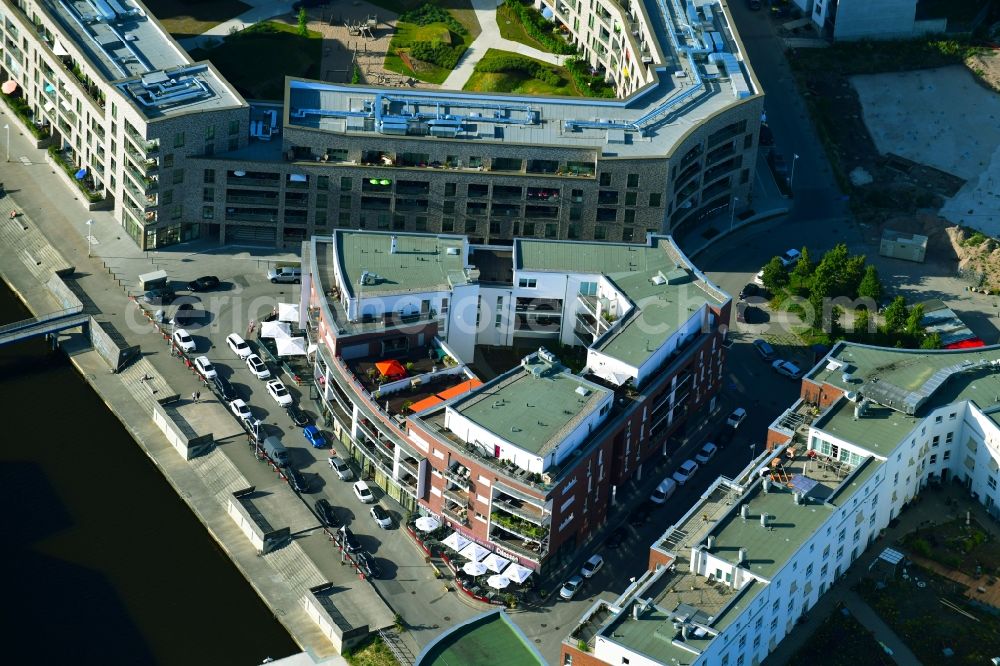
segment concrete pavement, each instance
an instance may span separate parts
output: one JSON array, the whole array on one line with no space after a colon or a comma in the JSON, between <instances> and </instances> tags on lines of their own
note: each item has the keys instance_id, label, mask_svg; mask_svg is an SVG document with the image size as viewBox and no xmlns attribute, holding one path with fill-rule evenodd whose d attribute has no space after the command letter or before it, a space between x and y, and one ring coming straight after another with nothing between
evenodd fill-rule
<instances>
[{"instance_id":1,"label":"concrete pavement","mask_svg":"<svg viewBox=\"0 0 1000 666\"><path fill-rule=\"evenodd\" d=\"M497 19L498 0L470 0L476 17L481 29L480 33L463 55L456 67L442 84L442 89L460 90L464 87L473 73L475 66L490 48L508 51L556 65L562 65L567 57L550 53L501 37Z\"/></svg>"},{"instance_id":2,"label":"concrete pavement","mask_svg":"<svg viewBox=\"0 0 1000 666\"><path fill-rule=\"evenodd\" d=\"M241 0L252 8L217 25L200 35L178 40L182 47L189 51L211 45L218 40L223 39L234 31L238 31L258 22L267 20L291 12L293 0Z\"/></svg>"}]
</instances>

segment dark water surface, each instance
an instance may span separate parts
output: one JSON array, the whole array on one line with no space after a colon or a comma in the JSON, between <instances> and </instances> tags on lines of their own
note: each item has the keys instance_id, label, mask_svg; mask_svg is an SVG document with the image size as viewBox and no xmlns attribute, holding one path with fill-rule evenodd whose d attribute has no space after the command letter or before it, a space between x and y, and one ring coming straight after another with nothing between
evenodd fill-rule
<instances>
[{"instance_id":1,"label":"dark water surface","mask_svg":"<svg viewBox=\"0 0 1000 666\"><path fill-rule=\"evenodd\" d=\"M4 561L0 607L0 658L6 664L210 664L252 666L268 656L279 658L298 651L293 641L149 459L61 352L50 352L42 340L0 348L0 410L4 425L0 441L0 544ZM20 320L30 314L0 281L0 324Z\"/></svg>"}]
</instances>

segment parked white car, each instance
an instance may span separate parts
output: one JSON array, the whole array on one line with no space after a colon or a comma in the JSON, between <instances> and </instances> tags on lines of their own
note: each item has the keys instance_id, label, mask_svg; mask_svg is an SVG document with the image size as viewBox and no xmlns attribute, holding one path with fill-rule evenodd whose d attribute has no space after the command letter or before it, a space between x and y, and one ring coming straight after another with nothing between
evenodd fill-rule
<instances>
[{"instance_id":1,"label":"parked white car","mask_svg":"<svg viewBox=\"0 0 1000 666\"><path fill-rule=\"evenodd\" d=\"M228 403L233 414L243 421L247 421L253 418L252 412L246 402L241 399L236 399Z\"/></svg>"},{"instance_id":2,"label":"parked white car","mask_svg":"<svg viewBox=\"0 0 1000 666\"><path fill-rule=\"evenodd\" d=\"M384 508L379 505L375 505L370 510L370 514L381 529L390 529L392 526L392 518Z\"/></svg>"},{"instance_id":3,"label":"parked white car","mask_svg":"<svg viewBox=\"0 0 1000 666\"><path fill-rule=\"evenodd\" d=\"M255 354L250 354L246 359L247 368L259 379L264 380L270 379L271 375L270 371L267 366L259 356Z\"/></svg>"},{"instance_id":4,"label":"parked white car","mask_svg":"<svg viewBox=\"0 0 1000 666\"><path fill-rule=\"evenodd\" d=\"M794 266L801 258L801 252L796 249L789 249L782 255L779 258L783 265L787 268Z\"/></svg>"},{"instance_id":5,"label":"parked white car","mask_svg":"<svg viewBox=\"0 0 1000 666\"><path fill-rule=\"evenodd\" d=\"M184 329L177 329L173 335L173 340L177 347L186 353L196 352L197 346L190 334Z\"/></svg>"},{"instance_id":6,"label":"parked white car","mask_svg":"<svg viewBox=\"0 0 1000 666\"><path fill-rule=\"evenodd\" d=\"M772 362L772 368L777 372L782 375L796 380L802 373L801 369L793 363L779 359Z\"/></svg>"},{"instance_id":7,"label":"parked white car","mask_svg":"<svg viewBox=\"0 0 1000 666\"><path fill-rule=\"evenodd\" d=\"M746 410L741 407L737 407L730 415L727 419L726 424L731 427L736 428L740 425L745 418L747 414Z\"/></svg>"},{"instance_id":8,"label":"parked white car","mask_svg":"<svg viewBox=\"0 0 1000 666\"><path fill-rule=\"evenodd\" d=\"M198 370L206 380L211 380L217 378L217 372L213 365L206 356L200 356L195 359L195 365Z\"/></svg>"},{"instance_id":9,"label":"parked white car","mask_svg":"<svg viewBox=\"0 0 1000 666\"><path fill-rule=\"evenodd\" d=\"M559 595L563 600L571 600L575 595L583 584L583 578L580 576L574 576L564 584L560 590Z\"/></svg>"},{"instance_id":10,"label":"parked white car","mask_svg":"<svg viewBox=\"0 0 1000 666\"><path fill-rule=\"evenodd\" d=\"M670 477L666 477L661 482L654 490L649 499L655 504L661 505L665 503L672 495L675 492L678 485L676 481Z\"/></svg>"},{"instance_id":11,"label":"parked white car","mask_svg":"<svg viewBox=\"0 0 1000 666\"><path fill-rule=\"evenodd\" d=\"M678 484L683 485L692 478L699 468L699 464L694 461L689 459L682 463L678 469L672 475L672 477Z\"/></svg>"},{"instance_id":12,"label":"parked white car","mask_svg":"<svg viewBox=\"0 0 1000 666\"><path fill-rule=\"evenodd\" d=\"M286 407L292 405L293 401L292 397L280 379L272 379L266 383L267 391L280 407Z\"/></svg>"},{"instance_id":13,"label":"parked white car","mask_svg":"<svg viewBox=\"0 0 1000 666\"><path fill-rule=\"evenodd\" d=\"M695 460L700 463L703 464L707 463L715 455L719 448L713 442L706 442L695 456Z\"/></svg>"},{"instance_id":14,"label":"parked white car","mask_svg":"<svg viewBox=\"0 0 1000 666\"><path fill-rule=\"evenodd\" d=\"M227 344L234 353L241 359L245 359L253 353L252 350L243 338L236 333L232 333L226 337Z\"/></svg>"},{"instance_id":15,"label":"parked white car","mask_svg":"<svg viewBox=\"0 0 1000 666\"><path fill-rule=\"evenodd\" d=\"M375 498L370 488L364 480L358 480L353 486L354 495L363 503L369 504L375 502Z\"/></svg>"}]
</instances>

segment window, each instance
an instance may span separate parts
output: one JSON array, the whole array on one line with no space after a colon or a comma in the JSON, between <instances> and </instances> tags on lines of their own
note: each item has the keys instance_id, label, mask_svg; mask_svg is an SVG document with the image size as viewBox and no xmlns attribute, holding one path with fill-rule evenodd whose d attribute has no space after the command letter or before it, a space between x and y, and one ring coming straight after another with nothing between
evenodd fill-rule
<instances>
[{"instance_id":1,"label":"window","mask_svg":"<svg viewBox=\"0 0 1000 666\"><path fill-rule=\"evenodd\" d=\"M951 451L947 450L945 450L943 456L943 460L946 461L950 459Z\"/></svg>"},{"instance_id":2,"label":"window","mask_svg":"<svg viewBox=\"0 0 1000 666\"><path fill-rule=\"evenodd\" d=\"M352 199L351 195L347 194L348 195L340 195L339 200L339 208L349 208L351 205Z\"/></svg>"},{"instance_id":3,"label":"window","mask_svg":"<svg viewBox=\"0 0 1000 666\"><path fill-rule=\"evenodd\" d=\"M171 204L173 201L173 191L168 189L163 192L160 197L160 204L163 205Z\"/></svg>"},{"instance_id":4,"label":"window","mask_svg":"<svg viewBox=\"0 0 1000 666\"><path fill-rule=\"evenodd\" d=\"M844 551L844 548L845 547L841 546L837 548L836 557L837 559L841 559L843 555Z\"/></svg>"},{"instance_id":5,"label":"window","mask_svg":"<svg viewBox=\"0 0 1000 666\"><path fill-rule=\"evenodd\" d=\"M625 205L629 206L633 206L637 204L637 200L638 192L630 191L625 193Z\"/></svg>"},{"instance_id":6,"label":"window","mask_svg":"<svg viewBox=\"0 0 1000 666\"><path fill-rule=\"evenodd\" d=\"M500 329L502 325L502 315L501 313L497 313L495 317L495 328Z\"/></svg>"},{"instance_id":7,"label":"window","mask_svg":"<svg viewBox=\"0 0 1000 666\"><path fill-rule=\"evenodd\" d=\"M456 183L445 183L444 195L449 197L457 195L456 194L457 187Z\"/></svg>"},{"instance_id":8,"label":"window","mask_svg":"<svg viewBox=\"0 0 1000 666\"><path fill-rule=\"evenodd\" d=\"M939 435L935 435L932 439L932 447L936 447L939 446L940 442L940 437Z\"/></svg>"},{"instance_id":9,"label":"window","mask_svg":"<svg viewBox=\"0 0 1000 666\"><path fill-rule=\"evenodd\" d=\"M240 130L240 124L239 120L233 120L229 122L229 135L237 135Z\"/></svg>"},{"instance_id":10,"label":"window","mask_svg":"<svg viewBox=\"0 0 1000 666\"><path fill-rule=\"evenodd\" d=\"M603 225L596 225L594 229L594 240L607 240L607 227Z\"/></svg>"},{"instance_id":11,"label":"window","mask_svg":"<svg viewBox=\"0 0 1000 666\"><path fill-rule=\"evenodd\" d=\"M636 211L633 209L626 209L624 212L623 222L626 224L633 224L635 221L635 215Z\"/></svg>"},{"instance_id":12,"label":"window","mask_svg":"<svg viewBox=\"0 0 1000 666\"><path fill-rule=\"evenodd\" d=\"M942 423L943 417L940 415L939 415L935 417L935 423L937 424Z\"/></svg>"},{"instance_id":13,"label":"window","mask_svg":"<svg viewBox=\"0 0 1000 666\"><path fill-rule=\"evenodd\" d=\"M953 437L954 433L952 432L950 432L946 434L945 444L949 444L953 442Z\"/></svg>"},{"instance_id":14,"label":"window","mask_svg":"<svg viewBox=\"0 0 1000 666\"><path fill-rule=\"evenodd\" d=\"M937 460L937 456L938 455L934 454L930 456L930 464L932 465L936 464Z\"/></svg>"},{"instance_id":15,"label":"window","mask_svg":"<svg viewBox=\"0 0 1000 666\"><path fill-rule=\"evenodd\" d=\"M839 543L843 543L846 537L846 528L842 529L841 529L838 535L838 541Z\"/></svg>"},{"instance_id":16,"label":"window","mask_svg":"<svg viewBox=\"0 0 1000 666\"><path fill-rule=\"evenodd\" d=\"M649 194L649 207L653 208L661 206L662 193L654 192Z\"/></svg>"},{"instance_id":17,"label":"window","mask_svg":"<svg viewBox=\"0 0 1000 666\"><path fill-rule=\"evenodd\" d=\"M777 613L779 609L779 600L776 599L773 603L772 606L772 613Z\"/></svg>"},{"instance_id":18,"label":"window","mask_svg":"<svg viewBox=\"0 0 1000 666\"><path fill-rule=\"evenodd\" d=\"M455 210L455 205L457 203L453 200L443 202L442 212L445 214L454 214Z\"/></svg>"},{"instance_id":19,"label":"window","mask_svg":"<svg viewBox=\"0 0 1000 666\"><path fill-rule=\"evenodd\" d=\"M317 189L321 190L325 190L329 189L329 176L322 175L317 177Z\"/></svg>"},{"instance_id":20,"label":"window","mask_svg":"<svg viewBox=\"0 0 1000 666\"><path fill-rule=\"evenodd\" d=\"M746 642L746 636L745 634L740 636L738 643L739 648L741 649L745 648Z\"/></svg>"},{"instance_id":21,"label":"window","mask_svg":"<svg viewBox=\"0 0 1000 666\"><path fill-rule=\"evenodd\" d=\"M602 187L610 187L612 182L612 174L607 172L602 172L599 177L599 185Z\"/></svg>"},{"instance_id":22,"label":"window","mask_svg":"<svg viewBox=\"0 0 1000 666\"><path fill-rule=\"evenodd\" d=\"M178 185L183 183L184 179L184 169L178 169L173 172L172 177L172 181L174 185Z\"/></svg>"},{"instance_id":23,"label":"window","mask_svg":"<svg viewBox=\"0 0 1000 666\"><path fill-rule=\"evenodd\" d=\"M629 188L635 188L639 187L639 174L632 173L627 175L627 181L626 186Z\"/></svg>"},{"instance_id":24,"label":"window","mask_svg":"<svg viewBox=\"0 0 1000 666\"><path fill-rule=\"evenodd\" d=\"M855 532L853 536L854 537L853 539L855 543L859 541L861 537L861 533L860 528L855 531Z\"/></svg>"},{"instance_id":25,"label":"window","mask_svg":"<svg viewBox=\"0 0 1000 666\"><path fill-rule=\"evenodd\" d=\"M204 206L203 209L202 218L208 220L214 219L214 207L210 206Z\"/></svg>"},{"instance_id":26,"label":"window","mask_svg":"<svg viewBox=\"0 0 1000 666\"><path fill-rule=\"evenodd\" d=\"M760 631L762 627L763 618L762 617L758 617L755 623L755 630Z\"/></svg>"},{"instance_id":27,"label":"window","mask_svg":"<svg viewBox=\"0 0 1000 666\"><path fill-rule=\"evenodd\" d=\"M203 182L206 184L213 184L215 181L215 171L211 169L205 169L203 176Z\"/></svg>"},{"instance_id":28,"label":"window","mask_svg":"<svg viewBox=\"0 0 1000 666\"><path fill-rule=\"evenodd\" d=\"M995 490L997 487L997 478L992 476L987 478L987 484L990 488Z\"/></svg>"},{"instance_id":29,"label":"window","mask_svg":"<svg viewBox=\"0 0 1000 666\"><path fill-rule=\"evenodd\" d=\"M213 201L215 196L215 192L214 188L210 187L204 187L203 190L203 201L208 202Z\"/></svg>"},{"instance_id":30,"label":"window","mask_svg":"<svg viewBox=\"0 0 1000 666\"><path fill-rule=\"evenodd\" d=\"M810 563L807 567L805 571L805 576L808 577L812 576L813 571L813 567L814 568L812 563Z\"/></svg>"},{"instance_id":31,"label":"window","mask_svg":"<svg viewBox=\"0 0 1000 666\"><path fill-rule=\"evenodd\" d=\"M206 141L210 141L214 140L215 136L215 125L210 125L205 128L205 135L204 137Z\"/></svg>"},{"instance_id":32,"label":"window","mask_svg":"<svg viewBox=\"0 0 1000 666\"><path fill-rule=\"evenodd\" d=\"M173 146L175 148L180 148L184 147L185 143L185 132L179 132L174 135Z\"/></svg>"},{"instance_id":33,"label":"window","mask_svg":"<svg viewBox=\"0 0 1000 666\"><path fill-rule=\"evenodd\" d=\"M179 219L182 215L182 208L181 204L176 204L170 208L170 219Z\"/></svg>"},{"instance_id":34,"label":"window","mask_svg":"<svg viewBox=\"0 0 1000 666\"><path fill-rule=\"evenodd\" d=\"M955 412L953 412L949 414L949 420L955 420L956 418L957 413Z\"/></svg>"},{"instance_id":35,"label":"window","mask_svg":"<svg viewBox=\"0 0 1000 666\"><path fill-rule=\"evenodd\" d=\"M537 284L537 279L519 278L519 287L524 288L536 288Z\"/></svg>"},{"instance_id":36,"label":"window","mask_svg":"<svg viewBox=\"0 0 1000 666\"><path fill-rule=\"evenodd\" d=\"M172 153L164 154L163 163L163 168L169 168L173 167L174 163L174 156Z\"/></svg>"},{"instance_id":37,"label":"window","mask_svg":"<svg viewBox=\"0 0 1000 666\"><path fill-rule=\"evenodd\" d=\"M595 296L597 293L598 282L581 282L579 286L579 294L584 295Z\"/></svg>"},{"instance_id":38,"label":"window","mask_svg":"<svg viewBox=\"0 0 1000 666\"><path fill-rule=\"evenodd\" d=\"M350 191L353 189L352 184L352 177L341 177L340 182L340 189L343 193L343 191Z\"/></svg>"},{"instance_id":39,"label":"window","mask_svg":"<svg viewBox=\"0 0 1000 666\"><path fill-rule=\"evenodd\" d=\"M442 218L442 232L453 232L454 230L455 222L454 218Z\"/></svg>"}]
</instances>

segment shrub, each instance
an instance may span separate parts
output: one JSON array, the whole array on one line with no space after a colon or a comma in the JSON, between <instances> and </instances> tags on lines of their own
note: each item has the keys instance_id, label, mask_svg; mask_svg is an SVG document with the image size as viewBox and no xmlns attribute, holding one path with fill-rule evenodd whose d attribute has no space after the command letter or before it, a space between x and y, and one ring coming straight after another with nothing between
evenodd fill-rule
<instances>
[{"instance_id":1,"label":"shrub","mask_svg":"<svg viewBox=\"0 0 1000 666\"><path fill-rule=\"evenodd\" d=\"M558 86L561 82L561 78L555 70L535 60L515 54L505 54L481 60L476 66L475 71L483 73L512 72L523 72L532 77L549 85Z\"/></svg>"},{"instance_id":2,"label":"shrub","mask_svg":"<svg viewBox=\"0 0 1000 666\"><path fill-rule=\"evenodd\" d=\"M433 42L417 41L410 45L410 56L425 62L433 64L445 69L453 69L466 49L464 44L454 47L438 41Z\"/></svg>"},{"instance_id":3,"label":"shrub","mask_svg":"<svg viewBox=\"0 0 1000 666\"><path fill-rule=\"evenodd\" d=\"M431 4L425 4L419 8L400 15L398 20L422 26L428 25L432 23L442 23L448 26L449 30L463 36L467 34L467 29L459 22L446 10Z\"/></svg>"},{"instance_id":4,"label":"shrub","mask_svg":"<svg viewBox=\"0 0 1000 666\"><path fill-rule=\"evenodd\" d=\"M931 553L930 544L925 540L921 538L915 538L910 541L909 545L912 550L919 555L925 557L930 557Z\"/></svg>"},{"instance_id":5,"label":"shrub","mask_svg":"<svg viewBox=\"0 0 1000 666\"><path fill-rule=\"evenodd\" d=\"M578 59L574 59L567 62L566 66L578 89L584 94L588 94L595 97L610 98L617 97L614 88L607 83L602 77L594 75L590 73L589 67L585 61Z\"/></svg>"}]
</instances>

